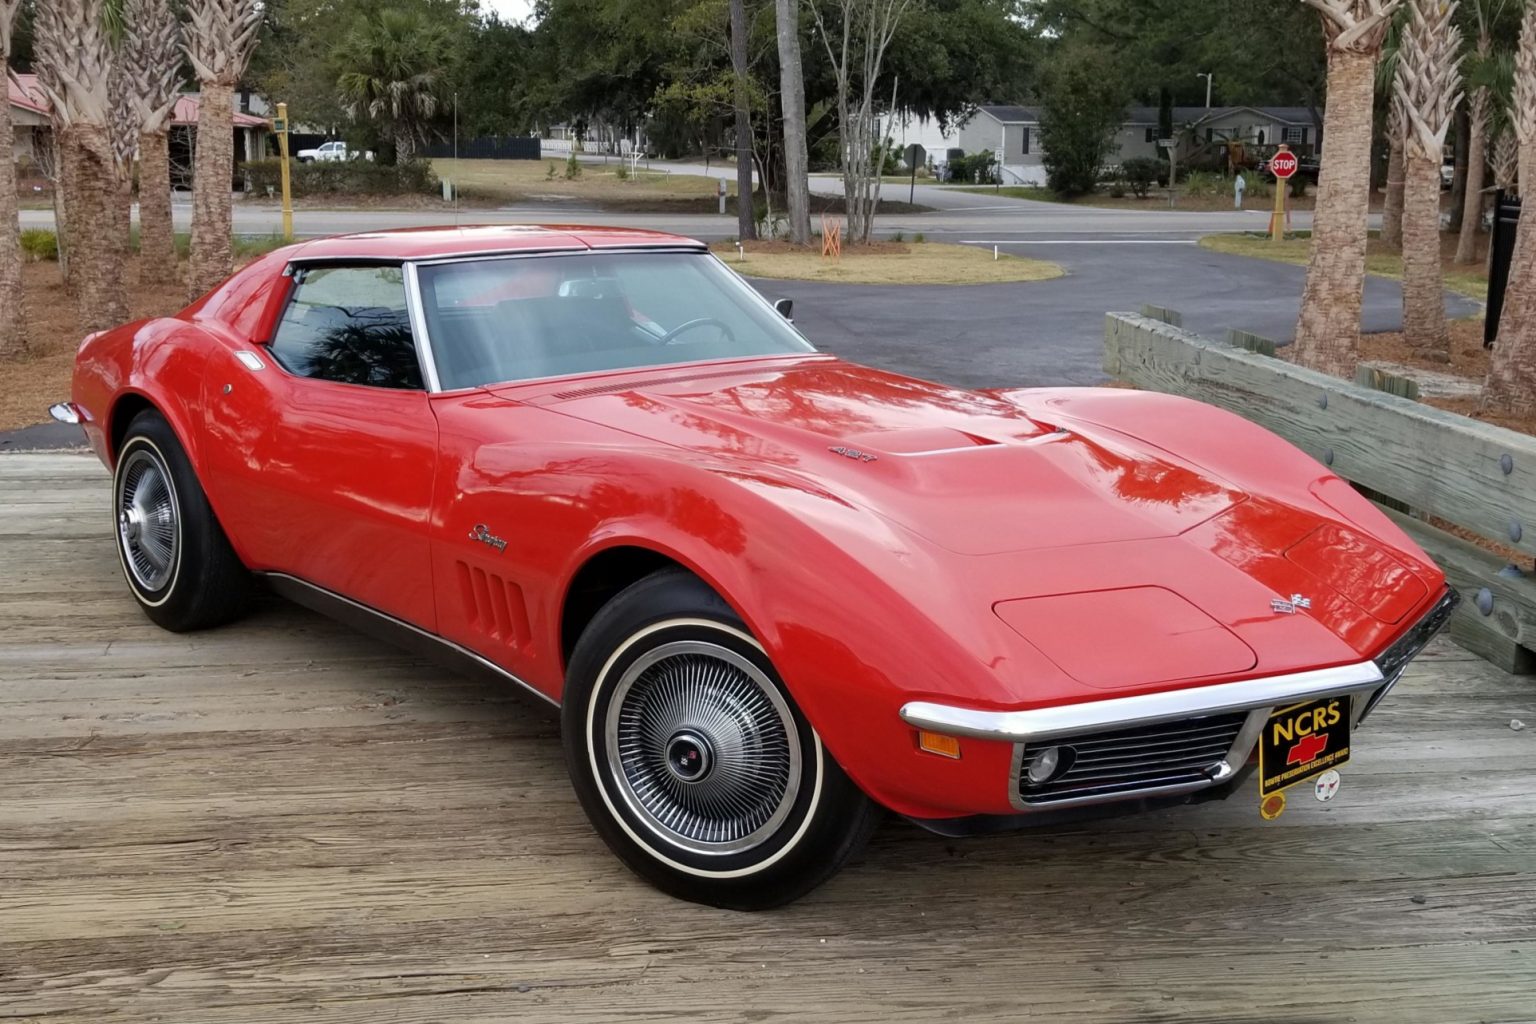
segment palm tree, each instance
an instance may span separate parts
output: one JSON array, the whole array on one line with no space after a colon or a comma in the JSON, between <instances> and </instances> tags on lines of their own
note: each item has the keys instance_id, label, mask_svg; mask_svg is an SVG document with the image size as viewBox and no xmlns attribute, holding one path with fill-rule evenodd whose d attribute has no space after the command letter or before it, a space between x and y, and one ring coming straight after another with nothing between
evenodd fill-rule
<instances>
[{"instance_id":1,"label":"palm tree","mask_svg":"<svg viewBox=\"0 0 1536 1024\"><path fill-rule=\"evenodd\" d=\"M19 219L15 175L15 162L8 147L13 135L9 100L0 94L0 359L14 358L28 350L21 272L21 252L19 242ZM12 35L21 0L0 0L0 90L7 88Z\"/></svg>"},{"instance_id":2,"label":"palm tree","mask_svg":"<svg viewBox=\"0 0 1536 1024\"><path fill-rule=\"evenodd\" d=\"M1327 49L1327 102L1323 132L1327 155L1322 170L1313 221L1313 235L1296 337L1297 358L1302 364L1341 376L1352 373L1357 354L1366 255L1375 64L1399 0L1302 0L1320 12Z\"/></svg>"},{"instance_id":3,"label":"palm tree","mask_svg":"<svg viewBox=\"0 0 1536 1024\"><path fill-rule=\"evenodd\" d=\"M1401 37L1393 99L1404 127L1403 330L1409 345L1422 356L1444 362L1450 362L1450 336L1444 308L1444 288L1440 244L1440 191L1445 137L1462 97L1460 69L1461 32L1452 20L1456 5L1439 0L1408 0L1410 20Z\"/></svg>"},{"instance_id":4,"label":"palm tree","mask_svg":"<svg viewBox=\"0 0 1536 1024\"><path fill-rule=\"evenodd\" d=\"M373 17L360 18L344 38L335 57L341 71L337 83L346 110L353 119L370 119L393 145L397 160L413 159L419 143L429 141L433 119L437 116L444 75L453 55L447 30L415 9L383 8Z\"/></svg>"},{"instance_id":5,"label":"palm tree","mask_svg":"<svg viewBox=\"0 0 1536 1024\"><path fill-rule=\"evenodd\" d=\"M125 95L136 123L139 178L140 257L154 265L175 267L176 259L172 222L171 191L168 144L169 122L181 85L181 27L169 0L124 0L124 37L119 56Z\"/></svg>"},{"instance_id":6,"label":"palm tree","mask_svg":"<svg viewBox=\"0 0 1536 1024\"><path fill-rule=\"evenodd\" d=\"M194 297L212 288L233 271L231 188L234 174L233 91L244 73L256 40L262 13L255 0L187 0L184 51L199 81L200 95L194 166L194 185L189 282L190 292Z\"/></svg>"},{"instance_id":7,"label":"palm tree","mask_svg":"<svg viewBox=\"0 0 1536 1024\"><path fill-rule=\"evenodd\" d=\"M1528 415L1536 411L1536 230L1532 230L1533 220L1525 220L1517 231L1498 336L1495 340L1480 408L1486 413ZM1518 184L1529 194L1536 171L1536 3L1528 3L1524 12L1516 57L1509 122L1518 141Z\"/></svg>"},{"instance_id":8,"label":"palm tree","mask_svg":"<svg viewBox=\"0 0 1536 1024\"><path fill-rule=\"evenodd\" d=\"M1384 127L1389 149L1380 238L1382 244L1400 250L1403 242L1402 234L1404 191L1404 132L1397 105L1391 100L1396 75L1400 42L1400 31L1395 18L1384 42L1376 73L1376 88L1387 97L1387 114Z\"/></svg>"},{"instance_id":9,"label":"palm tree","mask_svg":"<svg viewBox=\"0 0 1536 1024\"><path fill-rule=\"evenodd\" d=\"M60 234L69 255L69 279L77 297L82 327L89 332L114 326L127 318L122 265L126 240L115 212L120 166L112 141L111 51L104 21L105 0L55 0L36 6L35 57L41 67L39 81L50 101L66 215Z\"/></svg>"}]
</instances>

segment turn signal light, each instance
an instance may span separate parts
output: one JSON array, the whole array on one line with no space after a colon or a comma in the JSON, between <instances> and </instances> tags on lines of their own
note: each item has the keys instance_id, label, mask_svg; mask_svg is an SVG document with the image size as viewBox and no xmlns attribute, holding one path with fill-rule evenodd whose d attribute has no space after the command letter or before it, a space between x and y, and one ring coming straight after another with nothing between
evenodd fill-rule
<instances>
[{"instance_id":1,"label":"turn signal light","mask_svg":"<svg viewBox=\"0 0 1536 1024\"><path fill-rule=\"evenodd\" d=\"M918 738L918 745L921 750L941 756L956 759L961 758L960 740L956 737L923 730L919 730L917 734Z\"/></svg>"}]
</instances>

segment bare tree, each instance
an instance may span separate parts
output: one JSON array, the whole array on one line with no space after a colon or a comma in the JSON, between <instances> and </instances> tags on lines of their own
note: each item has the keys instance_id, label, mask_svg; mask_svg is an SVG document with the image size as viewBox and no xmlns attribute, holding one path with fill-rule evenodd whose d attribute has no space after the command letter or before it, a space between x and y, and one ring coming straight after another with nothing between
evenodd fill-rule
<instances>
[{"instance_id":1,"label":"bare tree","mask_svg":"<svg viewBox=\"0 0 1536 1024\"><path fill-rule=\"evenodd\" d=\"M1299 363L1338 375L1352 374L1357 355L1365 267L1370 188L1369 170L1373 115L1374 68L1398 0L1301 0L1320 12L1327 49L1327 101L1323 133L1328 155L1321 172L1313 222L1313 234L1295 345Z\"/></svg>"},{"instance_id":2,"label":"bare tree","mask_svg":"<svg viewBox=\"0 0 1536 1024\"><path fill-rule=\"evenodd\" d=\"M776 23L781 85L781 100L786 172L786 198L788 209L790 240L797 245L808 245L811 237L808 173L808 147L803 74L799 33L799 0L776 0Z\"/></svg>"},{"instance_id":3,"label":"bare tree","mask_svg":"<svg viewBox=\"0 0 1536 1024\"><path fill-rule=\"evenodd\" d=\"M748 76L748 45L745 0L729 0L730 51L733 73L733 104L734 108L737 190L738 237L743 240L756 239L756 220L753 207L753 160L750 115L750 86Z\"/></svg>"},{"instance_id":4,"label":"bare tree","mask_svg":"<svg viewBox=\"0 0 1536 1024\"><path fill-rule=\"evenodd\" d=\"M848 241L868 242L880 193L881 174L888 149L877 104L876 88L887 49L912 0L812 0L811 9L835 74ZM822 7L836 9L835 30L829 30ZM894 111L896 85L893 81L890 110Z\"/></svg>"},{"instance_id":5,"label":"bare tree","mask_svg":"<svg viewBox=\"0 0 1536 1024\"><path fill-rule=\"evenodd\" d=\"M0 94L0 359L15 358L27 351L27 338L19 240L19 217L15 173L15 161L11 150L13 129L8 98ZM21 0L0 0L0 89L7 88L13 29Z\"/></svg>"},{"instance_id":6,"label":"bare tree","mask_svg":"<svg viewBox=\"0 0 1536 1024\"><path fill-rule=\"evenodd\" d=\"M1492 352L1481 403L1483 412L1522 415L1536 414L1536 230L1532 230L1536 218L1523 218L1516 236L1498 334ZM1519 144L1517 180L1527 193L1536 171L1536 3L1528 3L1524 12L1515 61L1514 83L1509 120Z\"/></svg>"},{"instance_id":7,"label":"bare tree","mask_svg":"<svg viewBox=\"0 0 1536 1024\"><path fill-rule=\"evenodd\" d=\"M1452 21L1457 4L1436 0L1408 0L1409 22L1400 39L1393 101L1404 129L1403 330L1410 347L1423 357L1449 363L1451 343L1444 305L1444 288L1440 241L1440 191L1445 138L1462 97L1460 67L1461 33Z\"/></svg>"},{"instance_id":8,"label":"bare tree","mask_svg":"<svg viewBox=\"0 0 1536 1024\"><path fill-rule=\"evenodd\" d=\"M172 217L168 138L171 118L181 86L181 25L169 0L123 0L124 38L120 54L125 96L131 108L136 125L139 168L140 257L153 265L174 267L176 263Z\"/></svg>"},{"instance_id":9,"label":"bare tree","mask_svg":"<svg viewBox=\"0 0 1536 1024\"><path fill-rule=\"evenodd\" d=\"M60 180L66 214L61 233L69 253L69 276L77 297L82 327L90 332L114 326L126 318L125 286L122 271L126 238L119 228L114 208L119 179L118 160L112 144L111 52L103 20L104 0L54 0L36 6L36 60L46 72L38 79L49 99L61 167Z\"/></svg>"},{"instance_id":10,"label":"bare tree","mask_svg":"<svg viewBox=\"0 0 1536 1024\"><path fill-rule=\"evenodd\" d=\"M200 95L196 142L189 285L193 298L214 287L233 271L232 228L232 185L234 172L233 95L256 43L262 13L255 0L187 0L184 48L190 63L199 80Z\"/></svg>"}]
</instances>

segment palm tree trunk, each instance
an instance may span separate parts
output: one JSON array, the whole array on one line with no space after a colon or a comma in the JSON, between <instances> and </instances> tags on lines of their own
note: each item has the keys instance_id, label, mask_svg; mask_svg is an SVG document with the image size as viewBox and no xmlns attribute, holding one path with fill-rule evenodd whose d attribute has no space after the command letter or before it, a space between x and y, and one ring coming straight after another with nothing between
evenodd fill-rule
<instances>
[{"instance_id":1,"label":"palm tree trunk","mask_svg":"<svg viewBox=\"0 0 1536 1024\"><path fill-rule=\"evenodd\" d=\"M72 274L75 280L82 329L96 331L116 326L127 319L124 282L122 274L123 250L126 238L118 229L119 176L108 129L103 125L83 121L71 128L72 167L68 176L73 186L67 202L71 232Z\"/></svg>"},{"instance_id":2,"label":"palm tree trunk","mask_svg":"<svg viewBox=\"0 0 1536 1024\"><path fill-rule=\"evenodd\" d=\"M172 204L167 130L141 133L139 147L139 193L140 256L143 266L174 272L177 266L172 217Z\"/></svg>"},{"instance_id":3,"label":"palm tree trunk","mask_svg":"<svg viewBox=\"0 0 1536 1024\"><path fill-rule=\"evenodd\" d=\"M13 131L9 101L0 101L0 360L13 359L27 352L27 334L21 268L21 251L19 243L19 218L14 159L10 148ZM0 87L8 83L9 68L5 53L0 49Z\"/></svg>"},{"instance_id":4,"label":"palm tree trunk","mask_svg":"<svg viewBox=\"0 0 1536 1024\"><path fill-rule=\"evenodd\" d=\"M808 245L811 237L808 179L808 157L804 86L799 33L799 0L776 0L777 38L781 80L781 97L786 173L786 197L788 209L790 240L797 245Z\"/></svg>"},{"instance_id":5,"label":"palm tree trunk","mask_svg":"<svg viewBox=\"0 0 1536 1024\"><path fill-rule=\"evenodd\" d=\"M1380 239L1383 244L1400 249L1402 245L1404 193L1404 147L1402 134L1395 116L1389 116L1387 123L1389 138L1389 152L1386 183Z\"/></svg>"},{"instance_id":6,"label":"palm tree trunk","mask_svg":"<svg viewBox=\"0 0 1536 1024\"><path fill-rule=\"evenodd\" d=\"M1450 361L1450 337L1444 309L1444 288L1440 249L1440 168L1436 161L1415 152L1411 146L1405 160L1403 235L1403 330L1409 346L1423 358L1443 362Z\"/></svg>"},{"instance_id":7,"label":"palm tree trunk","mask_svg":"<svg viewBox=\"0 0 1536 1024\"><path fill-rule=\"evenodd\" d=\"M406 163L414 159L416 142L415 136L409 128L402 128L395 133L395 152L397 164Z\"/></svg>"},{"instance_id":8,"label":"palm tree trunk","mask_svg":"<svg viewBox=\"0 0 1536 1024\"><path fill-rule=\"evenodd\" d=\"M1356 362L1365 271L1369 199L1370 144L1373 112L1375 53L1330 47L1328 54L1328 99L1324 127L1325 151L1313 221L1313 235L1295 343L1298 363L1335 375L1351 376Z\"/></svg>"},{"instance_id":9,"label":"palm tree trunk","mask_svg":"<svg viewBox=\"0 0 1536 1024\"><path fill-rule=\"evenodd\" d=\"M1486 155L1487 131L1487 91L1478 88L1469 101L1469 136L1466 184L1457 248L1454 259L1457 264L1472 264L1476 262L1476 240L1481 227L1484 201L1483 190Z\"/></svg>"},{"instance_id":10,"label":"palm tree trunk","mask_svg":"<svg viewBox=\"0 0 1536 1024\"><path fill-rule=\"evenodd\" d=\"M1523 224L1517 233L1500 323L1500 329L1492 350L1481 402L1482 412L1523 416L1536 414L1536 233Z\"/></svg>"},{"instance_id":11,"label":"palm tree trunk","mask_svg":"<svg viewBox=\"0 0 1536 1024\"><path fill-rule=\"evenodd\" d=\"M745 0L730 0L729 8L730 24L730 52L734 78L733 102L734 106L736 145L738 235L741 240L756 239L756 223L753 207L751 133L747 84L748 66L748 45L745 9Z\"/></svg>"},{"instance_id":12,"label":"palm tree trunk","mask_svg":"<svg viewBox=\"0 0 1536 1024\"><path fill-rule=\"evenodd\" d=\"M233 271L232 230L232 188L234 157L233 132L233 88L225 83L206 80L201 83L200 111L197 124L189 279L190 296L195 299L218 284Z\"/></svg>"}]
</instances>

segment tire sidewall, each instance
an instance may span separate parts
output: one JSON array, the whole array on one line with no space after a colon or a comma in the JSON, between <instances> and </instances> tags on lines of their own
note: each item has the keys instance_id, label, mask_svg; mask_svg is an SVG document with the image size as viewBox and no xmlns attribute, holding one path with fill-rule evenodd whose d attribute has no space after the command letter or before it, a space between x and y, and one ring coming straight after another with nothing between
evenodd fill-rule
<instances>
[{"instance_id":1,"label":"tire sidewall","mask_svg":"<svg viewBox=\"0 0 1536 1024\"><path fill-rule=\"evenodd\" d=\"M140 416L130 427L130 432L119 453L113 476L113 528L119 562L126 580L135 597L146 610L161 608L174 599L185 561L188 544L188 516L183 497L184 485L179 478L177 462L166 451L165 435L169 435L169 429L153 430L155 426L164 426L163 419ZM117 522L121 507L123 475L134 453L141 450L150 455L166 482L177 519L177 540L173 566L169 578L159 589L152 590L145 589L135 577L129 565L125 539ZM174 455L183 457L178 444L174 450ZM173 435L169 443L176 444Z\"/></svg>"},{"instance_id":2,"label":"tire sidewall","mask_svg":"<svg viewBox=\"0 0 1536 1024\"><path fill-rule=\"evenodd\" d=\"M619 643L601 665L581 704L582 744L586 752L586 768L609 816L632 844L668 868L700 878L726 880L751 876L771 869L796 848L814 820L821 803L825 773L825 754L819 738L793 703L760 645L742 628L714 617L696 614L665 617L635 629ZM607 761L606 720L612 696L627 668L643 655L661 645L683 640L694 640L716 644L752 661L772 682L789 705L798 735L801 765L799 786L788 815L773 834L749 850L719 855L691 851L668 843L649 829L628 804Z\"/></svg>"}]
</instances>

